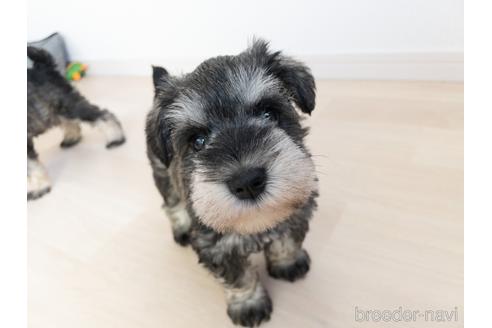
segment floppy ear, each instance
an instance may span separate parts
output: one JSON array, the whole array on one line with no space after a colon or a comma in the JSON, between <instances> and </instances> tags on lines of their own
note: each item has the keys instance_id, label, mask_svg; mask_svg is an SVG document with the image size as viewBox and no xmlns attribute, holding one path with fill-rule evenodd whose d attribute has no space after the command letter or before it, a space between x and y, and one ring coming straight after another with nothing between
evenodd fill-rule
<instances>
[{"instance_id":1,"label":"floppy ear","mask_svg":"<svg viewBox=\"0 0 492 328\"><path fill-rule=\"evenodd\" d=\"M269 51L267 42L263 40L256 40L249 50L258 60L262 57L270 73L282 81L287 90L291 93L292 99L302 112L309 114L314 110L315 104L315 94L316 88L314 79L309 68L303 64L289 57L282 55L280 51L272 53Z\"/></svg>"},{"instance_id":2,"label":"floppy ear","mask_svg":"<svg viewBox=\"0 0 492 328\"><path fill-rule=\"evenodd\" d=\"M174 153L171 137L171 133L169 128L161 114L159 108L153 108L147 117L146 124L146 133L147 149L167 167L169 167L173 157Z\"/></svg>"},{"instance_id":3,"label":"floppy ear","mask_svg":"<svg viewBox=\"0 0 492 328\"><path fill-rule=\"evenodd\" d=\"M173 157L174 151L171 136L171 128L165 118L167 110L174 100L176 96L176 88L172 78L164 68L155 66L152 66L153 70L153 81L155 90L154 103L153 108L147 116L146 125L146 136L148 149L157 157L161 160L166 167L169 167Z\"/></svg>"},{"instance_id":4,"label":"floppy ear","mask_svg":"<svg viewBox=\"0 0 492 328\"><path fill-rule=\"evenodd\" d=\"M279 56L278 57L272 71L285 85L292 95L294 101L301 111L308 114L311 114L315 107L315 82L309 68L301 63L287 57Z\"/></svg>"}]
</instances>

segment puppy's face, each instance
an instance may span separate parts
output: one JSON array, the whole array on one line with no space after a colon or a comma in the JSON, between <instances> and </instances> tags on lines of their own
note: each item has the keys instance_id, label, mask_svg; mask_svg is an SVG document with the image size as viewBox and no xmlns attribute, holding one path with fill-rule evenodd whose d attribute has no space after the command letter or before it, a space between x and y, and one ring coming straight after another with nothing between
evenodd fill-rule
<instances>
[{"instance_id":1,"label":"puppy's face","mask_svg":"<svg viewBox=\"0 0 492 328\"><path fill-rule=\"evenodd\" d=\"M289 217L292 212L303 205L316 189L316 178L313 163L302 142L307 131L300 124L300 117L294 106L306 113L310 113L314 108L315 87L313 78L306 67L278 53L269 53L266 42L256 41L252 47L237 56L218 57L205 61L193 72L180 78L170 77L163 68L154 67L154 82L156 90L154 107L147 119L147 140L152 159L174 168L173 172L180 172L184 189L198 218L206 225L219 232L255 233L267 230Z\"/></svg>"}]
</instances>

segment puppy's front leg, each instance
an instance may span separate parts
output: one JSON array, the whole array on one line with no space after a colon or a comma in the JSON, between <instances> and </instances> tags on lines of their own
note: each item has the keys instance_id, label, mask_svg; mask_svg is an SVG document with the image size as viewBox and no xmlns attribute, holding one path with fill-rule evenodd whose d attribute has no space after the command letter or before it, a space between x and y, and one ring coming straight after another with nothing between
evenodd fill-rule
<instances>
[{"instance_id":1,"label":"puppy's front leg","mask_svg":"<svg viewBox=\"0 0 492 328\"><path fill-rule=\"evenodd\" d=\"M34 148L32 139L28 139L27 142L27 200L33 200L41 197L47 193L51 190L51 185L49 177L46 170L43 165L39 161L38 156Z\"/></svg>"},{"instance_id":2,"label":"puppy's front leg","mask_svg":"<svg viewBox=\"0 0 492 328\"><path fill-rule=\"evenodd\" d=\"M205 239L197 239L193 238L192 241L193 248L197 251L201 263L207 267L224 287L226 296L227 306L227 313L234 324L250 327L258 325L262 322L269 320L273 308L271 300L268 293L259 280L258 275L255 269L248 260L248 254L244 254L238 251L224 252L224 245L218 245L210 247L204 247L207 242Z\"/></svg>"},{"instance_id":3,"label":"puppy's front leg","mask_svg":"<svg viewBox=\"0 0 492 328\"><path fill-rule=\"evenodd\" d=\"M174 240L179 244L183 246L188 245L190 237L190 232L192 221L186 209L185 203L181 200L179 195L172 183L167 170L159 160L154 156L150 157L152 165L154 182L164 201L163 208L171 223Z\"/></svg>"},{"instance_id":4,"label":"puppy's front leg","mask_svg":"<svg viewBox=\"0 0 492 328\"><path fill-rule=\"evenodd\" d=\"M179 245L186 246L189 242L189 234L191 226L191 219L189 215L183 202L180 202L172 207L164 205L164 209L171 223L173 234L174 239Z\"/></svg>"},{"instance_id":5,"label":"puppy's front leg","mask_svg":"<svg viewBox=\"0 0 492 328\"><path fill-rule=\"evenodd\" d=\"M271 300L266 290L262 285L258 278L258 274L248 261L242 274L238 280L231 283L223 282L225 290L227 303L227 314L235 324L250 327L258 325L263 321L269 321L271 313L273 309Z\"/></svg>"},{"instance_id":6,"label":"puppy's front leg","mask_svg":"<svg viewBox=\"0 0 492 328\"><path fill-rule=\"evenodd\" d=\"M265 255L267 263L267 268L270 276L274 278L286 280L292 282L300 278L304 277L309 270L310 266L310 258L307 252L302 247L302 240L298 240L290 235L286 234L270 243L265 249Z\"/></svg>"}]
</instances>

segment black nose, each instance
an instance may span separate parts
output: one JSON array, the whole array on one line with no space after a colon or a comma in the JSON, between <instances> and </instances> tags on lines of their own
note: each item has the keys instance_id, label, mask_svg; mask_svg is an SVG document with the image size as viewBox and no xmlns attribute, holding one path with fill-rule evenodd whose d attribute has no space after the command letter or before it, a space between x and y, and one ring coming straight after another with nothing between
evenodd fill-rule
<instances>
[{"instance_id":1,"label":"black nose","mask_svg":"<svg viewBox=\"0 0 492 328\"><path fill-rule=\"evenodd\" d=\"M243 170L239 172L232 177L227 182L228 187L233 194L240 199L244 200L249 199L254 199L258 197L265 189L267 177L265 168L248 168L250 169Z\"/></svg>"}]
</instances>

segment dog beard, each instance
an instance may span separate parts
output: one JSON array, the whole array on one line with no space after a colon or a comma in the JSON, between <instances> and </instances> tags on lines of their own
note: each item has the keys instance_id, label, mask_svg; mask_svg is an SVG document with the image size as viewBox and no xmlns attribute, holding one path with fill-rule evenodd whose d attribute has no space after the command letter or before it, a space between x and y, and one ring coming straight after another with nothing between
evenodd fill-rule
<instances>
[{"instance_id":1,"label":"dog beard","mask_svg":"<svg viewBox=\"0 0 492 328\"><path fill-rule=\"evenodd\" d=\"M254 154L256 158L272 158L264 163L267 173L267 183L265 191L255 200L241 200L231 193L224 182L207 180L207 168L197 162L191 178L191 198L193 209L202 223L218 232L223 233L233 232L241 234L249 234L262 232L272 228L289 217L294 211L303 205L317 188L317 180L315 176L315 170L313 161L305 152L291 140L283 130L274 129L269 137L270 150L265 149ZM257 164L250 156L246 156L245 160L240 164L245 165Z\"/></svg>"}]
</instances>

